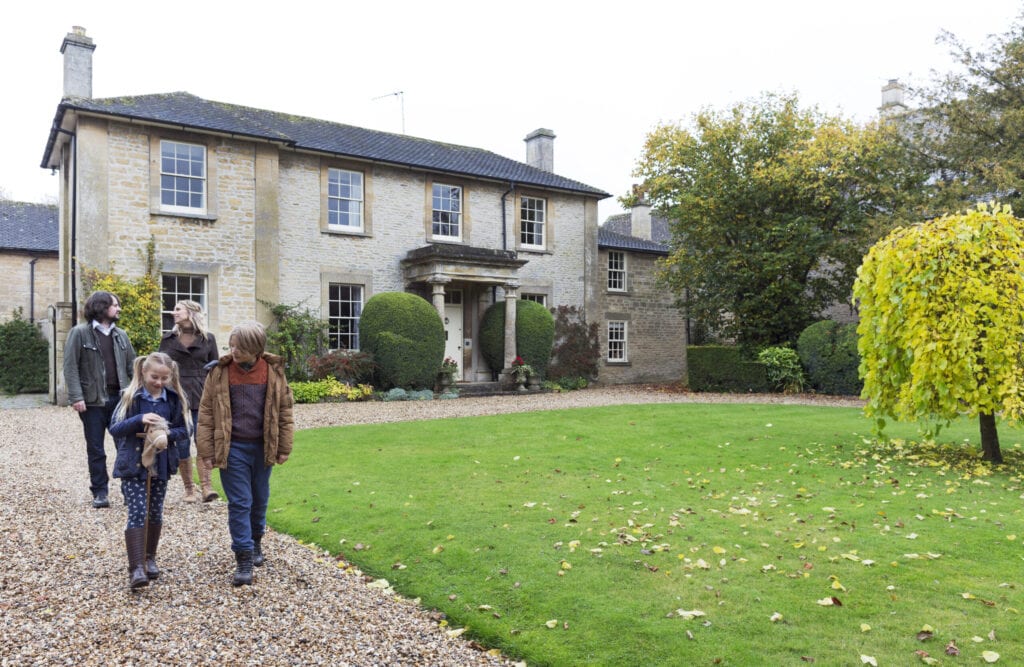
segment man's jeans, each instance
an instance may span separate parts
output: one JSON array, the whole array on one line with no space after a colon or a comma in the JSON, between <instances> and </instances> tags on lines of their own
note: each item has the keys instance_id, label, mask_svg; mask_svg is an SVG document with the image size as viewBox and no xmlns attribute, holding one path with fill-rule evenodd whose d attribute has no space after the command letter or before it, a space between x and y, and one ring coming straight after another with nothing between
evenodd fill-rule
<instances>
[{"instance_id":1,"label":"man's jeans","mask_svg":"<svg viewBox=\"0 0 1024 667\"><path fill-rule=\"evenodd\" d=\"M229 450L227 467L219 471L221 483L228 501L228 519L233 551L251 551L254 547L253 537L264 535L270 488L269 484L272 467L264 465L263 443L246 443L231 441Z\"/></svg>"},{"instance_id":2,"label":"man's jeans","mask_svg":"<svg viewBox=\"0 0 1024 667\"><path fill-rule=\"evenodd\" d=\"M88 406L84 412L78 413L83 425L90 477L90 489L94 497L99 492L107 492L109 480L104 446L105 436L114 410L119 400L118 395L108 399L104 406Z\"/></svg>"}]
</instances>

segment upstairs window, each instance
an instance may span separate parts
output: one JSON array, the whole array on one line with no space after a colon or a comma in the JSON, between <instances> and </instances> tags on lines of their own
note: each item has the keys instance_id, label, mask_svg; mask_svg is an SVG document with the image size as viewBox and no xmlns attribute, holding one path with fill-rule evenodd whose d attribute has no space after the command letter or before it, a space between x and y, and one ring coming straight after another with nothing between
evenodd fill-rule
<instances>
[{"instance_id":1,"label":"upstairs window","mask_svg":"<svg viewBox=\"0 0 1024 667\"><path fill-rule=\"evenodd\" d=\"M462 188L458 186L442 184L433 184L432 193L432 236L441 238L456 239L461 239L462 205Z\"/></svg>"},{"instance_id":2,"label":"upstairs window","mask_svg":"<svg viewBox=\"0 0 1024 667\"><path fill-rule=\"evenodd\" d=\"M364 197L363 176L361 172L330 168L328 172L328 224L329 228L353 231L363 231L363 201Z\"/></svg>"},{"instance_id":3,"label":"upstairs window","mask_svg":"<svg viewBox=\"0 0 1024 667\"><path fill-rule=\"evenodd\" d=\"M161 207L168 210L186 212L205 212L207 185L206 146L172 141L160 141L161 159L160 177Z\"/></svg>"},{"instance_id":4,"label":"upstairs window","mask_svg":"<svg viewBox=\"0 0 1024 667\"><path fill-rule=\"evenodd\" d=\"M541 198L523 196L521 200L520 213L520 246L528 248L543 248L545 244L546 200Z\"/></svg>"},{"instance_id":5,"label":"upstairs window","mask_svg":"<svg viewBox=\"0 0 1024 667\"><path fill-rule=\"evenodd\" d=\"M608 270L607 289L610 291L626 291L626 262L625 253L617 251L610 251L608 255Z\"/></svg>"}]
</instances>

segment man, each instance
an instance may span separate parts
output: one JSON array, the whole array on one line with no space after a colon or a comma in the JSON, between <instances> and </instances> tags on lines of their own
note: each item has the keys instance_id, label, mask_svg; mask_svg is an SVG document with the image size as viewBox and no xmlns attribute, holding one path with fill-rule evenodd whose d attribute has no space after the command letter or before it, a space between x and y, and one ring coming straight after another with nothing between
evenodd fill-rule
<instances>
[{"instance_id":1,"label":"man","mask_svg":"<svg viewBox=\"0 0 1024 667\"><path fill-rule=\"evenodd\" d=\"M109 479L104 445L106 432L113 412L119 400L121 390L129 386L135 357L135 351L125 331L116 326L121 309L118 298L110 292L97 291L86 300L83 314L86 321L72 328L66 340L63 368L69 403L78 414L83 423L94 508L109 508L108 491Z\"/></svg>"}]
</instances>

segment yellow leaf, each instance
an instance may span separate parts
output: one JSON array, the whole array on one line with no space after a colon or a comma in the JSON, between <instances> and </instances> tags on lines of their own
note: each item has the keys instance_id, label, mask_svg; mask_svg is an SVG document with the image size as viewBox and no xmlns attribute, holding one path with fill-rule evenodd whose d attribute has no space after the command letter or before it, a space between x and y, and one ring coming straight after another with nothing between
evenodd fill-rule
<instances>
[{"instance_id":1,"label":"yellow leaf","mask_svg":"<svg viewBox=\"0 0 1024 667\"><path fill-rule=\"evenodd\" d=\"M846 591L845 587L837 580L834 580L831 585L832 589Z\"/></svg>"},{"instance_id":2,"label":"yellow leaf","mask_svg":"<svg viewBox=\"0 0 1024 667\"><path fill-rule=\"evenodd\" d=\"M545 625L550 629L557 627L558 623L557 619L553 619L546 622Z\"/></svg>"},{"instance_id":3,"label":"yellow leaf","mask_svg":"<svg viewBox=\"0 0 1024 667\"><path fill-rule=\"evenodd\" d=\"M776 612L771 615L770 620L772 623L776 623L782 620L783 618L782 614Z\"/></svg>"},{"instance_id":4,"label":"yellow leaf","mask_svg":"<svg viewBox=\"0 0 1024 667\"><path fill-rule=\"evenodd\" d=\"M994 663L998 661L1000 657L999 653L992 651L982 651L982 658L988 663Z\"/></svg>"},{"instance_id":5,"label":"yellow leaf","mask_svg":"<svg viewBox=\"0 0 1024 667\"><path fill-rule=\"evenodd\" d=\"M872 656L865 655L861 655L860 657L862 665L863 664L871 665L873 667L877 667L878 664L876 659Z\"/></svg>"},{"instance_id":6,"label":"yellow leaf","mask_svg":"<svg viewBox=\"0 0 1024 667\"><path fill-rule=\"evenodd\" d=\"M719 546L714 546L713 548L713 552L717 554L722 554L726 553L726 549L723 548Z\"/></svg>"},{"instance_id":7,"label":"yellow leaf","mask_svg":"<svg viewBox=\"0 0 1024 667\"><path fill-rule=\"evenodd\" d=\"M866 633L871 631L871 627L869 624L863 623L861 624L860 625L860 629L862 633Z\"/></svg>"}]
</instances>

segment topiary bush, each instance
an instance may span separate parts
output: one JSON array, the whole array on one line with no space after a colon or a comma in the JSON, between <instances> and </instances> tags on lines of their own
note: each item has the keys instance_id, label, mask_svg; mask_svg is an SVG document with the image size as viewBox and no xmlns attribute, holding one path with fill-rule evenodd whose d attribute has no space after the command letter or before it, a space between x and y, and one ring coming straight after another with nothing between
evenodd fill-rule
<instances>
[{"instance_id":1,"label":"topiary bush","mask_svg":"<svg viewBox=\"0 0 1024 667\"><path fill-rule=\"evenodd\" d=\"M48 358L49 344L35 325L24 319L22 308L13 311L12 319L0 325L0 391L12 394L20 393L43 392L48 391Z\"/></svg>"},{"instance_id":2,"label":"topiary bush","mask_svg":"<svg viewBox=\"0 0 1024 667\"><path fill-rule=\"evenodd\" d=\"M531 301L519 300L517 304L516 321L516 341L517 353L534 371L542 380L546 375L552 352L555 329L554 319L550 312L541 304ZM503 369L504 357L505 302L498 302L488 307L481 322L480 333L481 353L489 367L496 372Z\"/></svg>"},{"instance_id":3,"label":"topiary bush","mask_svg":"<svg viewBox=\"0 0 1024 667\"><path fill-rule=\"evenodd\" d=\"M395 387L420 389L433 387L444 356L444 329L440 316L431 304L417 295L401 292L384 292L371 297L365 304L360 319L360 336L361 350L370 353L377 366L374 385L383 390Z\"/></svg>"},{"instance_id":4,"label":"topiary bush","mask_svg":"<svg viewBox=\"0 0 1024 667\"><path fill-rule=\"evenodd\" d=\"M860 358L857 347L858 342L855 322L843 324L830 320L824 320L811 325L800 334L797 343L797 351L808 378L811 388L820 393L826 394L859 396L863 386L858 370L860 362Z\"/></svg>"}]
</instances>

